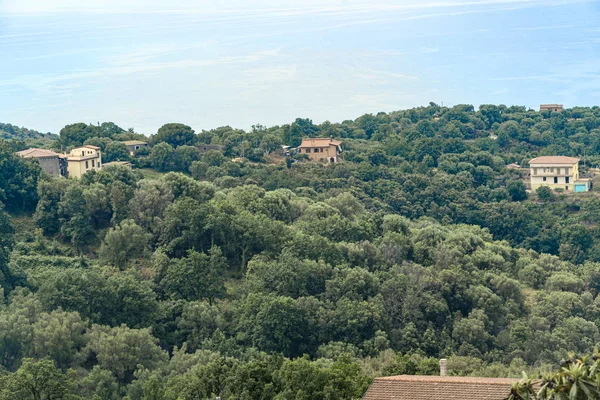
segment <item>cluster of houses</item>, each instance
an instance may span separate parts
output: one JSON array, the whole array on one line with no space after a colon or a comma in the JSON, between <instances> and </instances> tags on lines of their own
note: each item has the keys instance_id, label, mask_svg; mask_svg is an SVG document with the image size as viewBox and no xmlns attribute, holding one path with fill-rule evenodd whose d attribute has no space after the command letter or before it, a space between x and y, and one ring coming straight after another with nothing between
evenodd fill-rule
<instances>
[{"instance_id":1,"label":"cluster of houses","mask_svg":"<svg viewBox=\"0 0 600 400\"><path fill-rule=\"evenodd\" d=\"M33 158L37 160L43 170L52 177L58 177L79 178L89 171L97 170L110 165L123 165L131 167L131 163L119 161L107 163L102 163L102 156L100 147L89 145L85 145L73 149L67 154L58 153L48 149L32 148L16 153L24 158ZM327 163L336 163L340 161L341 147L342 142L327 138L309 138L302 140L301 145L293 149L287 146L284 147L284 153L289 156L292 152L296 154L306 154L310 160ZM148 146L147 142L137 140L123 141L132 157L137 150ZM223 146L212 144L202 144L197 147L201 153L213 150L223 151Z\"/></svg>"},{"instance_id":2,"label":"cluster of houses","mask_svg":"<svg viewBox=\"0 0 600 400\"><path fill-rule=\"evenodd\" d=\"M99 170L103 167L111 165L120 165L131 166L131 163L118 161L103 164L100 146L85 145L73 149L67 154L58 153L48 149L30 148L16 153L24 158L33 158L37 160L43 170L52 177L60 177L79 178L89 171L94 170ZM147 147L148 143L141 141L126 141L125 144L130 154L133 155L135 151L143 147Z\"/></svg>"}]
</instances>

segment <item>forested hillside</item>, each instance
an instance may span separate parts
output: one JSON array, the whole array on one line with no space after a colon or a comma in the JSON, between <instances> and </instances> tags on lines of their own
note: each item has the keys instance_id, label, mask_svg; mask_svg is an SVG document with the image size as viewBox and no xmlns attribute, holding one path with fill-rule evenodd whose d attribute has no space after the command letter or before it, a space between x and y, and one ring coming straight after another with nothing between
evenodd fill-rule
<instances>
[{"instance_id":1,"label":"forested hillside","mask_svg":"<svg viewBox=\"0 0 600 400\"><path fill-rule=\"evenodd\" d=\"M0 123L0 139L9 140L17 143L19 149L29 146L50 146L58 137L59 136L51 133L43 133L33 130L4 123Z\"/></svg>"},{"instance_id":2,"label":"forested hillside","mask_svg":"<svg viewBox=\"0 0 600 400\"><path fill-rule=\"evenodd\" d=\"M183 124L167 124L148 140L153 147L129 155L120 140L143 138L114 124L65 126L56 145L67 148L84 144L99 145L110 160L132 161L136 169L114 166L86 173L81 180L49 179L35 162L16 157L10 144L0 141L0 199L6 208L0 215L0 283L5 300L0 305L0 399L30 399L33 391L46 393L45 398L156 399L359 399L373 377L403 373L438 374L438 358L446 357L451 375L520 376L522 371L545 370L571 352L590 352L600 339L600 213L600 199L595 191L579 195L547 191L527 193L519 170L505 168L514 161L524 166L534 156L556 154L582 157L583 174L600 162L600 108L578 108L555 113L494 105L442 107L432 104L423 108L362 116L356 120L316 125L307 119L269 128L257 124L249 132L225 127L197 133ZM283 157L281 144L298 145L303 136L342 139L344 162L330 166L306 161L306 156ZM200 151L199 143L220 145L221 150Z\"/></svg>"}]
</instances>

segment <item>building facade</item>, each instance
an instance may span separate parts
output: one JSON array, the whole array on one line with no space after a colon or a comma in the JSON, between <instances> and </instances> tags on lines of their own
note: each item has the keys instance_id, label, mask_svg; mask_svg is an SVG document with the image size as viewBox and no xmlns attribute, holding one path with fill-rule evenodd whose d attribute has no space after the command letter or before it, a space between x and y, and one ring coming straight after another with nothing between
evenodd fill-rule
<instances>
[{"instance_id":1,"label":"building facade","mask_svg":"<svg viewBox=\"0 0 600 400\"><path fill-rule=\"evenodd\" d=\"M69 178L80 178L87 172L91 170L100 170L102 166L100 147L88 145L72 149L67 158L68 164L68 174Z\"/></svg>"},{"instance_id":2,"label":"building facade","mask_svg":"<svg viewBox=\"0 0 600 400\"><path fill-rule=\"evenodd\" d=\"M543 156L530 160L531 189L534 190L542 186L547 186L553 189L562 189L566 191L583 192L590 190L590 180L580 178L578 165L580 160L577 158L562 156Z\"/></svg>"},{"instance_id":3,"label":"building facade","mask_svg":"<svg viewBox=\"0 0 600 400\"><path fill-rule=\"evenodd\" d=\"M340 155L342 151L341 146L342 142L327 138L307 138L302 140L301 144L297 149L299 154L305 154L313 161L332 163L336 163L341 161Z\"/></svg>"},{"instance_id":4,"label":"building facade","mask_svg":"<svg viewBox=\"0 0 600 400\"><path fill-rule=\"evenodd\" d=\"M36 148L32 148L17 152L18 155L24 158L33 158L37 160L43 170L52 177L65 176L67 175L67 164L66 157L51 150Z\"/></svg>"},{"instance_id":5,"label":"building facade","mask_svg":"<svg viewBox=\"0 0 600 400\"><path fill-rule=\"evenodd\" d=\"M540 106L540 111L552 111L556 112L564 110L563 109L563 105L561 104L543 104L541 105Z\"/></svg>"}]
</instances>

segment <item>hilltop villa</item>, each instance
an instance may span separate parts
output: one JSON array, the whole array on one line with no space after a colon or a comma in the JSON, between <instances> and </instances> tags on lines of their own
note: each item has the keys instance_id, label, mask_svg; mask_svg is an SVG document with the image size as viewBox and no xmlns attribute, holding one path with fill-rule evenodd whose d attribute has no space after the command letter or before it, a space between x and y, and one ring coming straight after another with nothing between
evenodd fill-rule
<instances>
[{"instance_id":1,"label":"hilltop villa","mask_svg":"<svg viewBox=\"0 0 600 400\"><path fill-rule=\"evenodd\" d=\"M532 159L529 163L530 164L531 182L531 189L535 190L541 186L547 186L553 189L562 189L566 191L581 192L589 191L591 187L591 179L580 178L578 165L580 160L577 158L562 156L543 156Z\"/></svg>"},{"instance_id":2,"label":"hilltop villa","mask_svg":"<svg viewBox=\"0 0 600 400\"><path fill-rule=\"evenodd\" d=\"M299 154L306 154L311 160L316 161L332 163L336 163L340 161L340 154L342 151L341 146L342 142L334 140L330 138L307 138L302 140L301 145L297 148Z\"/></svg>"},{"instance_id":3,"label":"hilltop villa","mask_svg":"<svg viewBox=\"0 0 600 400\"><path fill-rule=\"evenodd\" d=\"M72 149L67 158L68 164L68 174L69 178L79 178L88 171L93 170L98 170L102 168L100 147L88 145Z\"/></svg>"}]
</instances>

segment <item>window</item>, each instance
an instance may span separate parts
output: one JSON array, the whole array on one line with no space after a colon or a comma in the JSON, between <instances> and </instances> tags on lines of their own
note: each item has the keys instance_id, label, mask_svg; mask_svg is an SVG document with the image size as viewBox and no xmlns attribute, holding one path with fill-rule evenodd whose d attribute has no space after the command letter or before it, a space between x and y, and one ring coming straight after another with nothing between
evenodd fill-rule
<instances>
[{"instance_id":1,"label":"window","mask_svg":"<svg viewBox=\"0 0 600 400\"><path fill-rule=\"evenodd\" d=\"M306 151L306 153L310 153L310 148L307 148Z\"/></svg>"},{"instance_id":2,"label":"window","mask_svg":"<svg viewBox=\"0 0 600 400\"><path fill-rule=\"evenodd\" d=\"M92 168L96 167L95 166L95 160L92 160Z\"/></svg>"},{"instance_id":3,"label":"window","mask_svg":"<svg viewBox=\"0 0 600 400\"><path fill-rule=\"evenodd\" d=\"M569 176L565 177L565 183L567 183L568 185L569 181L569 177L567 177Z\"/></svg>"},{"instance_id":4,"label":"window","mask_svg":"<svg viewBox=\"0 0 600 400\"><path fill-rule=\"evenodd\" d=\"M82 152L82 156L85 156L85 151L82 150L81 154Z\"/></svg>"},{"instance_id":5,"label":"window","mask_svg":"<svg viewBox=\"0 0 600 400\"><path fill-rule=\"evenodd\" d=\"M554 177L554 184L557 184L558 182L558 177Z\"/></svg>"},{"instance_id":6,"label":"window","mask_svg":"<svg viewBox=\"0 0 600 400\"><path fill-rule=\"evenodd\" d=\"M543 181L546 182L546 177L543 177Z\"/></svg>"},{"instance_id":7,"label":"window","mask_svg":"<svg viewBox=\"0 0 600 400\"><path fill-rule=\"evenodd\" d=\"M565 189L566 190L568 191L569 190L569 186L566 186Z\"/></svg>"},{"instance_id":8,"label":"window","mask_svg":"<svg viewBox=\"0 0 600 400\"><path fill-rule=\"evenodd\" d=\"M88 161L85 161L85 168L88 169L89 168L88 163Z\"/></svg>"}]
</instances>

